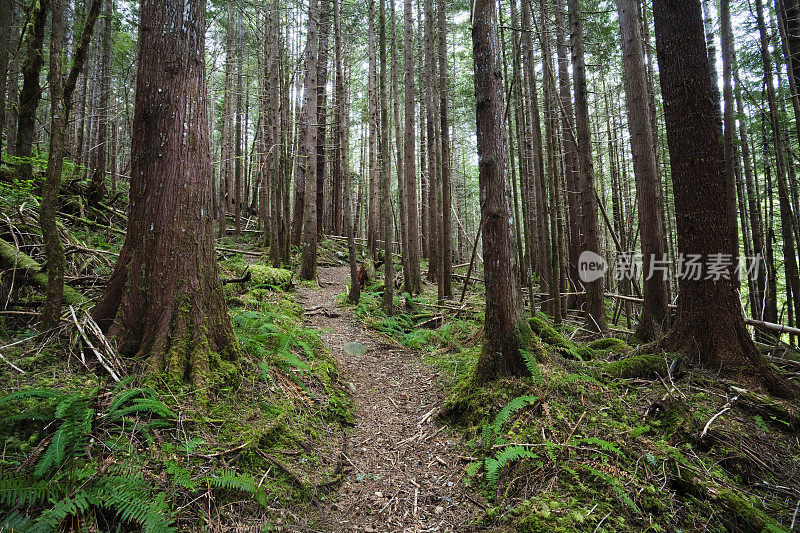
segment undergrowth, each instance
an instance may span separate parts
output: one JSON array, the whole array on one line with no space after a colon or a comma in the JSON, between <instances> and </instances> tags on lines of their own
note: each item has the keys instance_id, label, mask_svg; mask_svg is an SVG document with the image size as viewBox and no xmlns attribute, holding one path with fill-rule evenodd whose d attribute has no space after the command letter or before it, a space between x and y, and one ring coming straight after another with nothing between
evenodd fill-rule
<instances>
[{"instance_id":1,"label":"undergrowth","mask_svg":"<svg viewBox=\"0 0 800 533\"><path fill-rule=\"evenodd\" d=\"M465 433L473 460L467 467L465 482L482 491L490 503L482 527L506 524L521 532L570 531L783 531L789 528L799 493L779 488L796 486L800 449L780 423L767 424L764 417L736 408L716 420L706 436L699 438L704 426L734 393L714 376L699 372L675 378L675 387L662 385L671 358L669 354L635 355L648 361L646 374L606 372L607 367L619 368L632 349L619 339L603 339L584 346L567 339L540 314L530 321L551 355L539 363L540 375L533 378L499 380L484 386L477 385L470 370L454 385L442 415ZM471 364L477 359L478 351L473 349Z\"/></svg>"},{"instance_id":2,"label":"undergrowth","mask_svg":"<svg viewBox=\"0 0 800 533\"><path fill-rule=\"evenodd\" d=\"M168 380L150 375L144 388L134 376L115 386L100 371L96 374L81 366L65 344L51 343L42 348L23 343L3 355L32 371L22 375L4 365L0 370L7 394L0 398L0 444L0 531L113 530L176 531L237 526L244 515L266 529L286 525L286 508L310 503L315 498L325 498L325 487L339 477L342 426L352 422L351 405L331 354L324 347L317 332L302 325L302 309L284 289L291 287L291 272L256 264L249 282L225 285L232 322L244 353L238 385L221 391L204 406L196 405L191 390L175 389ZM239 256L221 262L222 277L238 277L247 265ZM6 332L15 338L26 335L20 330Z\"/></svg>"}]
</instances>

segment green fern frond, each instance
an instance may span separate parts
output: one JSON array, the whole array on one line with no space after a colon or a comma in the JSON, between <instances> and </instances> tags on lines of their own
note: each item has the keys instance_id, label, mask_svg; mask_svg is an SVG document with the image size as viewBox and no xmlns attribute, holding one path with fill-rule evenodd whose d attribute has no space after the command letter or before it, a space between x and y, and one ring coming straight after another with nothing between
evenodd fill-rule
<instances>
[{"instance_id":1,"label":"green fern frond","mask_svg":"<svg viewBox=\"0 0 800 533\"><path fill-rule=\"evenodd\" d=\"M544 379L538 361L533 353L526 350L520 350L524 362L528 371L531 375L535 384L540 384L544 383Z\"/></svg>"},{"instance_id":2,"label":"green fern frond","mask_svg":"<svg viewBox=\"0 0 800 533\"><path fill-rule=\"evenodd\" d=\"M584 438L576 439L576 442L581 442L587 444L596 446L600 448L601 450L618 455L623 455L622 451L618 447L612 443L602 439L595 437Z\"/></svg>"},{"instance_id":3,"label":"green fern frond","mask_svg":"<svg viewBox=\"0 0 800 533\"><path fill-rule=\"evenodd\" d=\"M492 439L497 437L500 433L504 424L510 419L512 415L525 407L534 403L539 399L535 396L520 396L510 401L496 416L492 424L487 427L485 426L483 430L484 444L487 445L491 444Z\"/></svg>"},{"instance_id":4,"label":"green fern frond","mask_svg":"<svg viewBox=\"0 0 800 533\"><path fill-rule=\"evenodd\" d=\"M486 474L486 478L491 488L496 486L499 479L499 475L502 469L509 464L515 462L525 459L538 459L539 456L526 447L522 446L508 446L494 457L487 458L485 462Z\"/></svg>"}]
</instances>

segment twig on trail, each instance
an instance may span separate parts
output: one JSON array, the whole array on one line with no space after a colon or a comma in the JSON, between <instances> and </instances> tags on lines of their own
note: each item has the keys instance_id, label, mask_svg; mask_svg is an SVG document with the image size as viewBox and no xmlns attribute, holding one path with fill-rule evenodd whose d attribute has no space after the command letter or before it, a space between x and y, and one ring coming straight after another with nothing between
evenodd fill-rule
<instances>
[{"instance_id":1,"label":"twig on trail","mask_svg":"<svg viewBox=\"0 0 800 533\"><path fill-rule=\"evenodd\" d=\"M378 514L381 514L395 499L399 493L400 492L398 492L379 510Z\"/></svg>"},{"instance_id":2,"label":"twig on trail","mask_svg":"<svg viewBox=\"0 0 800 533\"><path fill-rule=\"evenodd\" d=\"M419 488L415 487L414 499L413 506L413 515L415 518L418 517L418 504Z\"/></svg>"},{"instance_id":3,"label":"twig on trail","mask_svg":"<svg viewBox=\"0 0 800 533\"><path fill-rule=\"evenodd\" d=\"M247 441L233 448L210 454L206 454L194 453L192 455L209 459L212 458L217 457L231 453L240 450L248 445L253 441Z\"/></svg>"},{"instance_id":4,"label":"twig on trail","mask_svg":"<svg viewBox=\"0 0 800 533\"><path fill-rule=\"evenodd\" d=\"M739 396L737 395L730 399L723 409L711 417L705 425L703 430L700 435L699 440L702 440L706 435L712 423L720 416L732 408L733 404L738 400Z\"/></svg>"},{"instance_id":5,"label":"twig on trail","mask_svg":"<svg viewBox=\"0 0 800 533\"><path fill-rule=\"evenodd\" d=\"M578 421L572 429L569 435L562 445L564 445L568 444L578 427L581 423L587 412L588 411L584 411L580 417Z\"/></svg>"},{"instance_id":6,"label":"twig on trail","mask_svg":"<svg viewBox=\"0 0 800 533\"><path fill-rule=\"evenodd\" d=\"M431 419L437 408L435 407L429 411L424 415L416 425L420 426L431 420Z\"/></svg>"}]
</instances>

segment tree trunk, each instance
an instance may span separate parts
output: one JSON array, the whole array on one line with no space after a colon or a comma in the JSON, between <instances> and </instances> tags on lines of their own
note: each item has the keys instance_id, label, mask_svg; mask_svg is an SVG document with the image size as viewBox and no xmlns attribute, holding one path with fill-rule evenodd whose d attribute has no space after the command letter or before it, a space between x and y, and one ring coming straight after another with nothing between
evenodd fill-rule
<instances>
[{"instance_id":1,"label":"tree trunk","mask_svg":"<svg viewBox=\"0 0 800 533\"><path fill-rule=\"evenodd\" d=\"M368 199L367 222L367 247L373 260L377 259L379 228L380 222L378 200L378 152L377 139L379 134L378 129L378 121L377 72L375 16L375 0L369 0L368 31L368 119L369 131L368 136L369 142L367 151L368 161Z\"/></svg>"},{"instance_id":2,"label":"tree trunk","mask_svg":"<svg viewBox=\"0 0 800 533\"><path fill-rule=\"evenodd\" d=\"M700 0L655 0L654 7L656 42L672 174L678 238L678 252L688 258L690 254L697 254L704 263L730 251L727 192L724 174L722 147L718 141L716 121L700 5ZM662 344L664 348L681 352L707 367L733 375L755 377L776 394L789 397L795 394L795 387L779 375L757 351L746 329L731 278L717 279L684 275L680 278L677 315L672 328Z\"/></svg>"},{"instance_id":3,"label":"tree trunk","mask_svg":"<svg viewBox=\"0 0 800 533\"><path fill-rule=\"evenodd\" d=\"M453 298L452 283L452 200L451 183L452 179L448 105L448 85L446 0L438 0L438 48L440 112L441 169L442 175L441 185L442 197L442 270L441 274L442 278L443 293L446 298Z\"/></svg>"},{"instance_id":4,"label":"tree trunk","mask_svg":"<svg viewBox=\"0 0 800 533\"><path fill-rule=\"evenodd\" d=\"M309 0L307 43L306 49L303 105L299 120L300 133L296 169L297 179L305 185L305 201L303 215L301 255L299 277L303 280L313 280L316 276L317 242L316 208L317 130L318 119L317 115L318 59L319 38L318 15L318 0Z\"/></svg>"},{"instance_id":5,"label":"tree trunk","mask_svg":"<svg viewBox=\"0 0 800 533\"><path fill-rule=\"evenodd\" d=\"M599 236L597 214L597 205L592 157L592 149L585 64L584 57L583 32L579 0L569 0L569 13L571 29L572 58L575 93L576 126L580 176L580 186L582 246L582 253L589 251L600 255ZM584 284L586 292L585 313L586 325L590 330L603 331L607 328L603 298L604 292L604 281L601 277L596 280Z\"/></svg>"},{"instance_id":6,"label":"tree trunk","mask_svg":"<svg viewBox=\"0 0 800 533\"><path fill-rule=\"evenodd\" d=\"M384 309L388 317L393 314L394 269L392 252L393 230L393 223L391 205L391 183L389 137L389 104L387 92L387 71L389 67L387 56L386 0L380 0L379 24L380 28L379 43L380 65L379 90L380 106L380 128L378 141L379 147L379 185L381 228L381 237L383 241L384 269L384 288L382 300Z\"/></svg>"},{"instance_id":7,"label":"tree trunk","mask_svg":"<svg viewBox=\"0 0 800 533\"><path fill-rule=\"evenodd\" d=\"M234 157L233 166L234 172L232 202L235 234L239 235L241 231L241 218L244 211L242 199L243 190L243 154L242 105L243 87L242 64L242 16L240 11L237 7L236 24L236 72L235 115L232 120L234 131L232 136L234 144L233 157Z\"/></svg>"},{"instance_id":8,"label":"tree trunk","mask_svg":"<svg viewBox=\"0 0 800 533\"><path fill-rule=\"evenodd\" d=\"M581 207L579 191L580 175L576 140L575 136L574 117L569 75L569 59L567 55L566 24L564 13L564 0L555 0L556 49L558 61L559 92L561 103L561 123L564 157L564 171L565 175L568 218L568 275L573 291L577 292L581 287L578 272L578 263L581 250L580 224L581 218ZM569 307L576 308L584 298L575 296L568 299L567 303Z\"/></svg>"},{"instance_id":9,"label":"tree trunk","mask_svg":"<svg viewBox=\"0 0 800 533\"><path fill-rule=\"evenodd\" d=\"M390 5L391 29L391 77L394 131L394 135L396 147L396 165L398 188L398 195L401 251L403 274L403 287L404 292L410 292L410 284L411 274L408 227L408 200L405 190L404 155L403 153L404 141L402 134L400 111L399 76L399 67L398 56L395 2L391 0Z\"/></svg>"},{"instance_id":10,"label":"tree trunk","mask_svg":"<svg viewBox=\"0 0 800 533\"><path fill-rule=\"evenodd\" d=\"M636 0L617 0L621 34L627 111L637 195L644 277L642 310L635 336L644 341L650 341L660 336L667 325L668 316L666 286L666 273L654 270L658 262L665 259L661 208L660 185L656 163L644 60L640 22Z\"/></svg>"},{"instance_id":11,"label":"tree trunk","mask_svg":"<svg viewBox=\"0 0 800 533\"><path fill-rule=\"evenodd\" d=\"M421 84L424 88L425 108L427 177L428 181L427 216L427 226L429 238L429 266L427 279L438 284L439 264L441 255L439 235L437 200L438 196L437 191L438 187L436 157L437 148L435 135L436 115L436 104L434 96L435 80L435 57L433 51L434 32L433 17L433 0L424 0L424 57L425 81Z\"/></svg>"},{"instance_id":12,"label":"tree trunk","mask_svg":"<svg viewBox=\"0 0 800 533\"><path fill-rule=\"evenodd\" d=\"M0 1L0 161L2 161L3 142L2 135L5 128L6 110L6 102L7 76L9 61L9 45L13 27L12 2L8 0Z\"/></svg>"},{"instance_id":13,"label":"tree trunk","mask_svg":"<svg viewBox=\"0 0 800 533\"><path fill-rule=\"evenodd\" d=\"M317 89L318 121L316 175L317 184L316 189L316 206L317 210L316 221L318 235L322 235L325 203L324 195L326 160L326 138L327 100L329 24L330 14L330 0L322 0L320 19L319 54Z\"/></svg>"},{"instance_id":14,"label":"tree trunk","mask_svg":"<svg viewBox=\"0 0 800 533\"><path fill-rule=\"evenodd\" d=\"M340 159L342 177L342 206L344 222L344 230L347 238L348 252L350 268L350 289L347 300L356 305L360 298L360 288L359 284L355 242L353 236L353 228L351 210L351 190L349 160L349 126L347 98L345 89L342 50L341 5L341 0L334 0L334 26L336 77L337 108L338 118L337 123L340 129L341 143L340 142L341 152L334 155Z\"/></svg>"},{"instance_id":15,"label":"tree trunk","mask_svg":"<svg viewBox=\"0 0 800 533\"><path fill-rule=\"evenodd\" d=\"M239 350L227 313L216 261L211 213L210 181L212 177L207 124L205 50L205 0L145 0L141 6L136 96L133 125L130 211L125 242L103 297L92 312L104 332L117 339L121 355L147 359L146 366L150 372L166 371L168 382L190 382L202 399L206 391L232 375Z\"/></svg>"},{"instance_id":16,"label":"tree trunk","mask_svg":"<svg viewBox=\"0 0 800 533\"><path fill-rule=\"evenodd\" d=\"M509 375L523 375L527 373L520 349L524 347L524 323L521 318L518 282L512 245L513 233L511 222L510 190L506 146L506 136L495 0L476 0L474 4L472 33L475 80L477 136L480 198L483 221L483 232L486 298L485 341L475 369L476 380L483 382Z\"/></svg>"},{"instance_id":17,"label":"tree trunk","mask_svg":"<svg viewBox=\"0 0 800 533\"><path fill-rule=\"evenodd\" d=\"M22 179L33 179L33 173L32 165L29 159L32 155L32 147L35 134L35 125L36 113L41 96L41 91L39 79L44 57L43 46L47 12L49 5L49 0L39 0L32 3L27 20L27 26L24 41L26 45L25 57L22 63L21 70L23 77L23 85L19 95L19 107L16 140L14 155L22 159L19 165L19 172Z\"/></svg>"},{"instance_id":18,"label":"tree trunk","mask_svg":"<svg viewBox=\"0 0 800 533\"><path fill-rule=\"evenodd\" d=\"M404 191L406 198L408 233L409 265L410 276L407 280L407 291L412 294L419 294L422 289L420 266L420 238L417 199L417 188L415 142L414 70L414 64L412 38L413 29L412 8L411 0L404 0L404 106L405 111L404 124Z\"/></svg>"},{"instance_id":19,"label":"tree trunk","mask_svg":"<svg viewBox=\"0 0 800 533\"><path fill-rule=\"evenodd\" d=\"M769 121L772 132L773 147L775 152L775 165L778 187L785 274L786 284L794 297L794 315L800 318L800 276L798 269L794 228L794 223L788 189L786 160L779 120L779 112L777 106L777 100L773 83L773 70L769 47L769 37L766 30L762 1L756 0L756 12L760 38L761 54L769 111Z\"/></svg>"},{"instance_id":20,"label":"tree trunk","mask_svg":"<svg viewBox=\"0 0 800 533\"><path fill-rule=\"evenodd\" d=\"M1 110L5 116L6 144L6 152L9 157L15 156L16 135L18 123L19 95L19 72L20 74L19 50L12 46L10 52L14 51L9 59L8 70L7 93L8 94L6 106ZM11 6L11 15L12 25L10 29L10 35L18 35L21 22L20 17L19 5L15 2L8 2Z\"/></svg>"},{"instance_id":21,"label":"tree trunk","mask_svg":"<svg viewBox=\"0 0 800 533\"><path fill-rule=\"evenodd\" d=\"M98 118L97 125L97 140L95 156L96 165L94 166L88 192L88 198L90 205L97 206L106 195L107 156L109 120L109 107L111 99L111 21L113 14L113 0L104 0L104 13L102 43L102 53L100 73Z\"/></svg>"},{"instance_id":22,"label":"tree trunk","mask_svg":"<svg viewBox=\"0 0 800 533\"><path fill-rule=\"evenodd\" d=\"M44 243L46 261L45 268L48 280L45 300L40 315L42 329L48 329L58 324L61 313L64 284L65 257L56 220L56 212L58 208L58 199L61 182L66 124L65 115L62 68L62 53L64 42L64 20L62 0L51 0L51 37L48 81L51 99L51 125L50 148L45 182L42 192L42 200L39 219Z\"/></svg>"}]
</instances>

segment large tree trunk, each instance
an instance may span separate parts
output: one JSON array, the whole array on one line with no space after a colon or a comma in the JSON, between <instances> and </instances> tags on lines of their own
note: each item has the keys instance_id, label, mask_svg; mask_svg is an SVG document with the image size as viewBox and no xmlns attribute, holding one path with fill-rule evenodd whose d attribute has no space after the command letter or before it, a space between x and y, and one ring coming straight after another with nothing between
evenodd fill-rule
<instances>
[{"instance_id":1,"label":"large tree trunk","mask_svg":"<svg viewBox=\"0 0 800 533\"><path fill-rule=\"evenodd\" d=\"M391 28L391 82L394 130L394 136L396 147L396 167L398 187L398 206L400 226L400 236L404 291L409 293L409 281L411 277L408 236L408 201L405 190L404 157L403 153L404 143L401 124L399 84L399 69L396 20L395 2L391 1L390 6Z\"/></svg>"},{"instance_id":2,"label":"large tree trunk","mask_svg":"<svg viewBox=\"0 0 800 533\"><path fill-rule=\"evenodd\" d=\"M242 107L243 84L242 61L242 14L237 7L236 26L236 78L235 101L235 115L232 121L234 132L232 136L234 144L233 154L234 158L233 164L234 172L232 202L235 234L239 235L241 231L241 218L244 213L243 191L243 165L244 161L243 152Z\"/></svg>"},{"instance_id":3,"label":"large tree trunk","mask_svg":"<svg viewBox=\"0 0 800 533\"><path fill-rule=\"evenodd\" d=\"M32 165L29 159L32 154L32 147L35 134L35 125L36 113L41 96L41 91L39 79L44 57L43 46L47 12L49 5L49 0L40 0L32 3L28 18L25 36L26 51L21 70L23 77L23 85L19 95L19 107L16 140L14 155L22 159L19 165L20 176L24 179L32 179Z\"/></svg>"},{"instance_id":4,"label":"large tree trunk","mask_svg":"<svg viewBox=\"0 0 800 533\"><path fill-rule=\"evenodd\" d=\"M389 136L389 105L387 91L387 71L389 67L387 56L386 0L381 0L380 5L379 23L380 27L379 45L380 63L379 93L380 101L380 133L378 141L379 145L380 181L379 186L381 226L381 237L383 241L384 263L384 288L382 301L385 312L389 316L393 315L394 273L394 267L392 254L393 226L391 203L391 186Z\"/></svg>"},{"instance_id":5,"label":"large tree trunk","mask_svg":"<svg viewBox=\"0 0 800 533\"><path fill-rule=\"evenodd\" d=\"M723 153L718 138L707 55L699 0L655 0L654 11L657 52L671 165L678 236L678 252L687 258L696 253L706 265L720 254L728 254L730 249L727 192L723 170ZM746 329L731 279L707 277L705 271L699 279L685 275L679 279L678 309L675 322L662 344L665 348L682 352L707 367L752 380L753 376L775 393L785 397L795 395L795 387L779 376L757 351Z\"/></svg>"},{"instance_id":6,"label":"large tree trunk","mask_svg":"<svg viewBox=\"0 0 800 533\"><path fill-rule=\"evenodd\" d=\"M578 159L580 173L582 252L592 252L599 255L600 251L596 195L592 157L593 150L591 140L586 69L584 58L583 31L579 0L569 0L569 14L571 29L572 59L575 90L575 104ZM586 326L591 330L602 331L606 329L606 322L604 304L604 279L601 277L596 280L584 284L586 292L585 311Z\"/></svg>"},{"instance_id":7,"label":"large tree trunk","mask_svg":"<svg viewBox=\"0 0 800 533\"><path fill-rule=\"evenodd\" d=\"M16 135L18 122L19 85L19 50L12 46L9 52L13 52L9 58L8 69L7 92L7 102L1 111L5 116L6 144L6 152L9 157L13 157L15 154ZM10 29L10 35L18 35L21 22L19 5L15 2L6 2L12 5L10 7L12 25Z\"/></svg>"},{"instance_id":8,"label":"large tree trunk","mask_svg":"<svg viewBox=\"0 0 800 533\"><path fill-rule=\"evenodd\" d=\"M656 163L649 103L640 24L636 0L617 0L621 34L628 121L629 126L638 204L638 215L640 228L644 278L642 311L636 333L637 337L645 341L650 341L661 335L662 330L667 326L668 315L665 272L653 270L656 262L665 259L661 208L660 185Z\"/></svg>"},{"instance_id":9,"label":"large tree trunk","mask_svg":"<svg viewBox=\"0 0 800 533\"><path fill-rule=\"evenodd\" d=\"M579 193L579 181L580 177L574 123L574 112L570 85L568 49L566 37L566 22L564 14L564 0L555 0L556 49L558 64L559 96L561 101L561 123L564 157L564 166L568 220L568 278L574 292L581 288L578 273L578 264L581 248L580 226L581 214L581 207ZM576 308L583 299L576 296L568 299L568 306Z\"/></svg>"},{"instance_id":10,"label":"large tree trunk","mask_svg":"<svg viewBox=\"0 0 800 533\"><path fill-rule=\"evenodd\" d=\"M325 185L326 151L327 92L328 72L328 64L330 4L330 0L323 0L320 15L319 55L318 62L317 96L318 118L316 177L316 207L317 211L316 220L317 234L321 235L323 231L323 225L325 201L324 195Z\"/></svg>"},{"instance_id":11,"label":"large tree trunk","mask_svg":"<svg viewBox=\"0 0 800 533\"><path fill-rule=\"evenodd\" d=\"M438 281L440 254L440 246L438 220L437 198L438 182L437 177L435 128L436 124L436 104L434 95L435 81L435 57L433 53L434 28L433 21L433 0L424 0L424 58L425 80L422 84L424 88L425 107L426 151L428 189L427 202L427 226L429 238L429 267L427 277L428 281Z\"/></svg>"},{"instance_id":12,"label":"large tree trunk","mask_svg":"<svg viewBox=\"0 0 800 533\"><path fill-rule=\"evenodd\" d=\"M368 161L368 199L367 222L367 246L372 259L377 259L379 229L380 222L378 200L378 164L379 166L377 139L379 134L378 129L378 121L377 72L375 16L375 0L369 0L368 31L368 108L369 142L367 151Z\"/></svg>"},{"instance_id":13,"label":"large tree trunk","mask_svg":"<svg viewBox=\"0 0 800 533\"><path fill-rule=\"evenodd\" d=\"M109 119L109 107L111 99L111 71L111 21L113 13L113 0L105 0L102 41L102 53L100 73L99 96L97 145L95 155L95 161L88 193L88 199L91 205L96 205L104 199L106 193L107 155Z\"/></svg>"},{"instance_id":14,"label":"large tree trunk","mask_svg":"<svg viewBox=\"0 0 800 533\"><path fill-rule=\"evenodd\" d=\"M301 258L299 274L300 279L312 281L316 276L317 242L316 208L317 132L317 93L319 32L318 19L318 0L310 0L305 64L304 93L299 125L300 129L296 171L298 180L305 184L305 201L303 215Z\"/></svg>"},{"instance_id":15,"label":"large tree trunk","mask_svg":"<svg viewBox=\"0 0 800 533\"><path fill-rule=\"evenodd\" d=\"M448 298L452 298L452 226L451 159L448 106L448 84L446 4L445 0L438 0L438 51L439 71L440 125L441 156L442 162L441 169L442 177L441 181L442 225L442 268L441 275L442 279L443 295Z\"/></svg>"},{"instance_id":16,"label":"large tree trunk","mask_svg":"<svg viewBox=\"0 0 800 533\"><path fill-rule=\"evenodd\" d=\"M407 291L413 294L421 293L422 286L420 268L420 238L417 199L417 187L415 145L415 116L414 93L414 64L412 40L413 24L411 0L405 0L404 5L404 107L405 111L404 161L403 167L404 173L404 191L406 198L408 234L409 267L410 275L406 282Z\"/></svg>"},{"instance_id":17,"label":"large tree trunk","mask_svg":"<svg viewBox=\"0 0 800 533\"><path fill-rule=\"evenodd\" d=\"M51 122L50 148L45 183L43 187L39 221L45 246L46 270L48 278L45 301L40 316L43 329L48 329L58 324L61 314L64 283L65 256L56 221L56 212L58 208L58 198L61 181L66 126L62 70L62 55L64 36L64 21L62 0L51 0L51 35L48 83L50 88L51 104L50 116Z\"/></svg>"},{"instance_id":18,"label":"large tree trunk","mask_svg":"<svg viewBox=\"0 0 800 533\"><path fill-rule=\"evenodd\" d=\"M474 4L472 34L475 77L477 140L479 163L479 182L483 229L486 298L485 337L484 346L475 369L476 380L488 381L501 376L526 374L526 368L520 351L523 341L521 333L523 327L514 254L512 250L513 234L511 222L510 190L500 59L495 0L476 0Z\"/></svg>"},{"instance_id":19,"label":"large tree trunk","mask_svg":"<svg viewBox=\"0 0 800 533\"><path fill-rule=\"evenodd\" d=\"M166 371L167 379L176 382L190 382L201 396L234 369L230 362L237 358L239 351L228 316L217 268L211 212L211 185L212 173L209 149L205 57L205 0L144 0L141 5L136 95L133 124L130 211L125 242L103 297L93 311L94 318L109 335L117 338L121 355L145 359L150 372Z\"/></svg>"},{"instance_id":20,"label":"large tree trunk","mask_svg":"<svg viewBox=\"0 0 800 533\"><path fill-rule=\"evenodd\" d=\"M350 271L350 289L348 298L351 303L358 303L360 296L356 250L353 234L353 227L351 211L351 189L349 163L349 125L347 99L345 88L342 52L341 0L334 0L334 31L335 47L337 108L340 143L340 153L335 154L336 158L340 159L340 166L342 174L342 195L343 225L347 240Z\"/></svg>"},{"instance_id":21,"label":"large tree trunk","mask_svg":"<svg viewBox=\"0 0 800 533\"><path fill-rule=\"evenodd\" d=\"M2 161L3 142L2 135L5 128L6 110L6 100L7 76L9 61L9 47L11 32L13 25L12 2L8 0L4 0L0 2L0 161Z\"/></svg>"}]
</instances>

